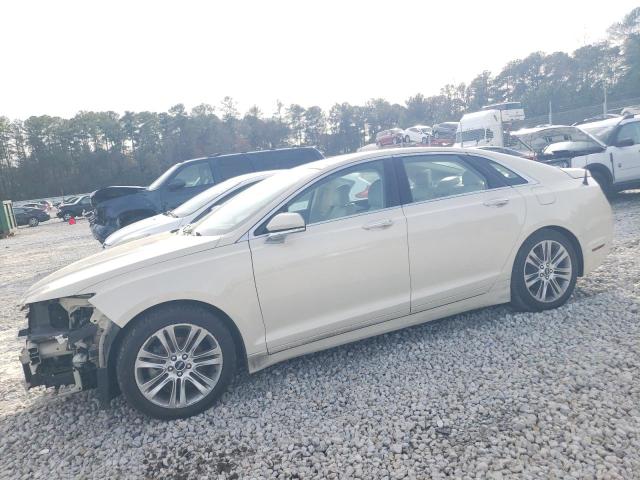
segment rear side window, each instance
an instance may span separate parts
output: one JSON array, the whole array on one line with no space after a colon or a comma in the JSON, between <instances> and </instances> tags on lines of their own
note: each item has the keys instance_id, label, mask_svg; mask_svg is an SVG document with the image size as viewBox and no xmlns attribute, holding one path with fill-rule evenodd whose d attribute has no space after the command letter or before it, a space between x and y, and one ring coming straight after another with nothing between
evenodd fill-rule
<instances>
[{"instance_id":1,"label":"rear side window","mask_svg":"<svg viewBox=\"0 0 640 480\"><path fill-rule=\"evenodd\" d=\"M320 154L314 149L303 149L297 150L264 151L251 154L251 162L255 171L261 171L293 168L322 158Z\"/></svg>"},{"instance_id":2,"label":"rear side window","mask_svg":"<svg viewBox=\"0 0 640 480\"><path fill-rule=\"evenodd\" d=\"M489 160L488 162L489 166L493 168L504 180L506 184L511 186L525 184L529 182L525 179L506 167L496 162Z\"/></svg>"},{"instance_id":3,"label":"rear side window","mask_svg":"<svg viewBox=\"0 0 640 480\"><path fill-rule=\"evenodd\" d=\"M214 171L218 182L220 182L243 174L250 173L254 171L248 158L244 155L232 155L216 158L214 158L212 162Z\"/></svg>"}]
</instances>

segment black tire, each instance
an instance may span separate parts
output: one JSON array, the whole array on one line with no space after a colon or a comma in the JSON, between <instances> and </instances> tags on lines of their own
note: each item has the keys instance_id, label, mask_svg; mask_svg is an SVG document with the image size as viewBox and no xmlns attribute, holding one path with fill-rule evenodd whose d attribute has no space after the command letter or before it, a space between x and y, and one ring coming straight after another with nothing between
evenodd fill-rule
<instances>
[{"instance_id":1,"label":"black tire","mask_svg":"<svg viewBox=\"0 0 640 480\"><path fill-rule=\"evenodd\" d=\"M160 419L170 419L185 418L198 414L210 407L225 391L237 368L237 350L232 336L224 322L211 312L201 307L191 305L175 304L160 308L143 315L127 333L122 342L118 353L116 369L119 388L130 405L145 414ZM222 369L215 386L206 396L194 403L182 408L171 408L158 405L147 399L141 392L136 382L135 369L135 364L138 353L143 344L155 333L160 329L167 326L186 323L203 327L213 335L222 352Z\"/></svg>"},{"instance_id":2,"label":"black tire","mask_svg":"<svg viewBox=\"0 0 640 480\"><path fill-rule=\"evenodd\" d=\"M34 217L30 217L32 218L29 218L28 223L29 227L35 227L39 225L39 221L38 218Z\"/></svg>"},{"instance_id":3,"label":"black tire","mask_svg":"<svg viewBox=\"0 0 640 480\"><path fill-rule=\"evenodd\" d=\"M610 176L604 172L598 169L591 171L591 174L594 179L599 185L606 197L610 197L615 193Z\"/></svg>"},{"instance_id":4,"label":"black tire","mask_svg":"<svg viewBox=\"0 0 640 480\"><path fill-rule=\"evenodd\" d=\"M67 222L71 219L72 215L69 213L64 213L63 216L63 221Z\"/></svg>"},{"instance_id":5,"label":"black tire","mask_svg":"<svg viewBox=\"0 0 640 480\"><path fill-rule=\"evenodd\" d=\"M427 137L423 137L421 140L422 145L423 144L427 144L428 142L428 141Z\"/></svg>"},{"instance_id":6,"label":"black tire","mask_svg":"<svg viewBox=\"0 0 640 480\"><path fill-rule=\"evenodd\" d=\"M552 229L543 229L536 232L525 241L517 253L512 270L511 285L511 304L516 310L525 311L540 311L557 308L565 303L571 295L575 287L579 265L578 260L578 256L572 243L564 234ZM570 260L571 270L570 280L567 282L566 289L563 294L553 301L541 301L534 296L529 290L525 282L525 268L532 268L530 267L525 267L529 253L534 247L544 240L549 240L559 243L566 251Z\"/></svg>"},{"instance_id":7,"label":"black tire","mask_svg":"<svg viewBox=\"0 0 640 480\"><path fill-rule=\"evenodd\" d=\"M411 141L409 135L406 135L404 138L404 143L410 143Z\"/></svg>"}]
</instances>

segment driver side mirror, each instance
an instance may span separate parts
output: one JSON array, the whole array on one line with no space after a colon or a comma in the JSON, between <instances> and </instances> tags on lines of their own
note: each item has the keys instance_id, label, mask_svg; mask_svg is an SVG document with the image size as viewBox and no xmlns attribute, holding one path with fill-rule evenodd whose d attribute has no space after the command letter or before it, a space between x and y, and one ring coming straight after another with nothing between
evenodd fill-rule
<instances>
[{"instance_id":1,"label":"driver side mirror","mask_svg":"<svg viewBox=\"0 0 640 480\"><path fill-rule=\"evenodd\" d=\"M173 179L172 181L168 183L167 188L171 191L176 191L181 189L185 187L186 184L184 180L177 179Z\"/></svg>"},{"instance_id":2,"label":"driver side mirror","mask_svg":"<svg viewBox=\"0 0 640 480\"><path fill-rule=\"evenodd\" d=\"M616 147L626 147L633 146L635 143L633 139L631 138L623 138L618 140L617 140L615 144Z\"/></svg>"},{"instance_id":3,"label":"driver side mirror","mask_svg":"<svg viewBox=\"0 0 640 480\"><path fill-rule=\"evenodd\" d=\"M282 243L287 235L293 233L301 232L306 230L306 224L304 218L299 213L291 212L283 212L274 216L267 224L266 229L269 233L267 238L267 242L274 243Z\"/></svg>"}]
</instances>

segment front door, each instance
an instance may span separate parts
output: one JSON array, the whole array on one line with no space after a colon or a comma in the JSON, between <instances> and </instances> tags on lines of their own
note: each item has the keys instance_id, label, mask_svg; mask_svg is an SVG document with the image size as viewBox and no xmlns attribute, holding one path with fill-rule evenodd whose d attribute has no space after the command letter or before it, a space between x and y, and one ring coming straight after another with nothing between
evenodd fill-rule
<instances>
[{"instance_id":1,"label":"front door","mask_svg":"<svg viewBox=\"0 0 640 480\"><path fill-rule=\"evenodd\" d=\"M486 293L499 278L522 230L525 213L525 199L512 187L493 184L491 179L460 156L453 154L429 154L400 157L402 169L407 177L410 197L403 207L408 223L409 255L411 268L411 312L417 312L459 301Z\"/></svg>"},{"instance_id":2,"label":"front door","mask_svg":"<svg viewBox=\"0 0 640 480\"><path fill-rule=\"evenodd\" d=\"M257 230L258 235L250 240L256 286L264 320L268 350L272 353L408 314L410 289L405 217L398 203L389 160L375 160L345 168L322 178L293 197L280 211L299 212L307 223L306 231L288 235L283 243L269 243L266 235Z\"/></svg>"},{"instance_id":3,"label":"front door","mask_svg":"<svg viewBox=\"0 0 640 480\"><path fill-rule=\"evenodd\" d=\"M636 180L640 180L640 121L634 121L624 125L619 129L614 143L618 143L622 140L629 139L633 141L633 145L622 147L611 146L609 149L612 156L615 167L615 179L616 183Z\"/></svg>"}]
</instances>

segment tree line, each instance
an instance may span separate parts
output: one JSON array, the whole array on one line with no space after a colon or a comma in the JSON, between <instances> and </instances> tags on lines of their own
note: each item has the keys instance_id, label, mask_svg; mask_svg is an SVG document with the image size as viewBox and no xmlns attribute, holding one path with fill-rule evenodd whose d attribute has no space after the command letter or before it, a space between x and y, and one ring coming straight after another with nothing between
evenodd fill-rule
<instances>
[{"instance_id":1,"label":"tree line","mask_svg":"<svg viewBox=\"0 0 640 480\"><path fill-rule=\"evenodd\" d=\"M336 103L327 112L318 106L284 105L278 101L274 112L267 115L254 106L241 116L233 99L226 96L217 108L204 103L187 111L181 103L164 112L80 112L70 119L45 115L12 121L0 115L0 199L29 199L90 191L103 186L117 184L147 185L172 164L186 159L215 154L299 145L315 145L327 155L351 152L374 139L377 132L390 128L458 120L466 111L473 111L491 102L521 101L528 116L546 114L550 101L555 109L583 107L603 102L603 87L612 99L640 96L640 6L609 28L606 40L582 47L573 52L533 53L523 59L511 61L497 75L485 70L467 84L445 85L437 95L427 97L419 93L408 98L403 105L391 103L381 98L372 99L363 105Z\"/></svg>"}]
</instances>

